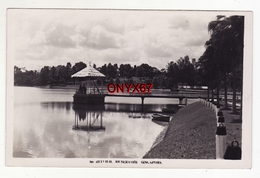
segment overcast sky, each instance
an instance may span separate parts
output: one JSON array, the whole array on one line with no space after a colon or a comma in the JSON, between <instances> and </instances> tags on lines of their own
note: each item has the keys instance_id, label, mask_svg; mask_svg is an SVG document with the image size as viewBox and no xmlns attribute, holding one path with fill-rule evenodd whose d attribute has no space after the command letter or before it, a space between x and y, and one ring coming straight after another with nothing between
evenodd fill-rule
<instances>
[{"instance_id":1,"label":"overcast sky","mask_svg":"<svg viewBox=\"0 0 260 178\"><path fill-rule=\"evenodd\" d=\"M112 63L138 65L145 63L160 69L165 67L168 62L177 60L181 57L187 55L191 58L199 58L205 50L204 45L209 38L209 34L207 28L208 23L216 18L216 13L188 11L138 11L108 10L104 11L96 10L20 10L14 17L15 30L13 30L15 42L15 56L14 64L20 67L26 67L27 70L37 70L47 65L50 66L65 65L68 61L73 65L77 62L94 63L99 67L106 63Z\"/></svg>"}]
</instances>

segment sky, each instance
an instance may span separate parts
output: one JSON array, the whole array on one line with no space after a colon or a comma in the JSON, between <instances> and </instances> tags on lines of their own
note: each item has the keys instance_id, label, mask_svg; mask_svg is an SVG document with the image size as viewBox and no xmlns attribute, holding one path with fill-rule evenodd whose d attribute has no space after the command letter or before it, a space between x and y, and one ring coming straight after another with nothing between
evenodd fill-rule
<instances>
[{"instance_id":1,"label":"sky","mask_svg":"<svg viewBox=\"0 0 260 178\"><path fill-rule=\"evenodd\" d=\"M209 22L216 19L216 13L203 11L198 12L194 11L167 11L113 10L54 10L28 9L26 10L16 10L13 16L9 19L14 25L8 37L12 36L14 45L14 65L21 67L26 67L27 70L38 70L45 66L49 66L66 65L68 61L73 65L77 62L81 61L87 64L94 63L99 67L106 63L110 63L138 65L146 63L159 69L165 68L168 62L177 60L187 55L191 58L197 59L202 55L205 50L204 44L209 38L209 34L207 28Z\"/></svg>"}]
</instances>

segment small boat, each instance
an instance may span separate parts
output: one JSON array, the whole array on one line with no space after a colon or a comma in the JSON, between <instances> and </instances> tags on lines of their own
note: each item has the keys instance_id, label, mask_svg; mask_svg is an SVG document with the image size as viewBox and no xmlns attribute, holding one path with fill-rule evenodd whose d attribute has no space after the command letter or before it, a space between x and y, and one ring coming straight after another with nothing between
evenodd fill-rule
<instances>
[{"instance_id":1,"label":"small boat","mask_svg":"<svg viewBox=\"0 0 260 178\"><path fill-rule=\"evenodd\" d=\"M168 122L160 121L153 119L152 118L152 122L159 125L164 127L168 125L170 123Z\"/></svg>"},{"instance_id":2,"label":"small boat","mask_svg":"<svg viewBox=\"0 0 260 178\"><path fill-rule=\"evenodd\" d=\"M174 109L162 108L162 112L167 113L174 113L176 111Z\"/></svg>"},{"instance_id":3,"label":"small boat","mask_svg":"<svg viewBox=\"0 0 260 178\"><path fill-rule=\"evenodd\" d=\"M139 115L135 115L131 118L137 119L135 118L141 118L143 116Z\"/></svg>"},{"instance_id":4,"label":"small boat","mask_svg":"<svg viewBox=\"0 0 260 178\"><path fill-rule=\"evenodd\" d=\"M169 122L170 120L170 116L169 115L157 114L153 114L152 116L153 120L161 121L165 122Z\"/></svg>"}]
</instances>

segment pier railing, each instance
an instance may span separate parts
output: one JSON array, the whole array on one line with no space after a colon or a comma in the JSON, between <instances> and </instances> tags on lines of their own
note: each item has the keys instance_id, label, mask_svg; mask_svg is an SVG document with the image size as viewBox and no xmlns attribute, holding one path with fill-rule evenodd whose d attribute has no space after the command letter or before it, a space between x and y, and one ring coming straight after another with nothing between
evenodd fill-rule
<instances>
[{"instance_id":1,"label":"pier railing","mask_svg":"<svg viewBox=\"0 0 260 178\"><path fill-rule=\"evenodd\" d=\"M207 98L207 93L203 92L170 92L162 91L164 92L156 91L151 91L151 93L132 93L134 92L128 93L110 93L106 91L104 91L103 94L105 94L107 96L121 96L138 97L149 97L154 98L152 97L169 98L203 98Z\"/></svg>"}]
</instances>

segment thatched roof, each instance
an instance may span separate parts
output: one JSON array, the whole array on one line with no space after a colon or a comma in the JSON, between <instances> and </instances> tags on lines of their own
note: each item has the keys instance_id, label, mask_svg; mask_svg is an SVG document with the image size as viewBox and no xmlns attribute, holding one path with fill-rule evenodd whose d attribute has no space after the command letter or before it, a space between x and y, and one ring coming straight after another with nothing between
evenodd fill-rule
<instances>
[{"instance_id":1,"label":"thatched roof","mask_svg":"<svg viewBox=\"0 0 260 178\"><path fill-rule=\"evenodd\" d=\"M79 71L71 76L72 78L83 77L105 77L105 75L104 75L98 71L90 65L87 66L87 67Z\"/></svg>"}]
</instances>

